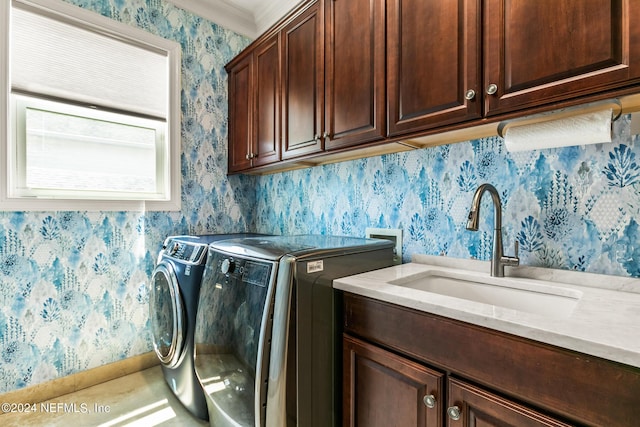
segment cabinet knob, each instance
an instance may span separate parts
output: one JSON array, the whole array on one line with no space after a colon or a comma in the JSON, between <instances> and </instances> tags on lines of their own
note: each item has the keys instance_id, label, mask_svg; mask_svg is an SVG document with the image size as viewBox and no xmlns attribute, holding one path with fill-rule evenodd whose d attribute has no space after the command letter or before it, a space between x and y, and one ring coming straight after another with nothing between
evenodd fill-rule
<instances>
[{"instance_id":1,"label":"cabinet knob","mask_svg":"<svg viewBox=\"0 0 640 427\"><path fill-rule=\"evenodd\" d=\"M253 153L249 153L251 154L247 154L246 157L247 160L251 160L256 157Z\"/></svg>"},{"instance_id":2,"label":"cabinet knob","mask_svg":"<svg viewBox=\"0 0 640 427\"><path fill-rule=\"evenodd\" d=\"M318 134L315 134L314 137L314 141L317 141L315 142L319 141L320 137Z\"/></svg>"},{"instance_id":3,"label":"cabinet knob","mask_svg":"<svg viewBox=\"0 0 640 427\"><path fill-rule=\"evenodd\" d=\"M486 92L487 94L492 95L496 93L498 89L498 86L495 84L489 84L487 87Z\"/></svg>"},{"instance_id":4,"label":"cabinet knob","mask_svg":"<svg viewBox=\"0 0 640 427\"><path fill-rule=\"evenodd\" d=\"M325 131L323 134L323 139L325 139L325 140L329 138L329 136L328 132Z\"/></svg>"},{"instance_id":5,"label":"cabinet knob","mask_svg":"<svg viewBox=\"0 0 640 427\"><path fill-rule=\"evenodd\" d=\"M461 413L460 408L457 406L452 406L448 408L447 409L447 414L451 420L452 420L456 421L460 419Z\"/></svg>"},{"instance_id":6,"label":"cabinet knob","mask_svg":"<svg viewBox=\"0 0 640 427\"><path fill-rule=\"evenodd\" d=\"M424 395L423 400L424 404L429 408L434 408L436 404L436 399L434 395L432 395L434 394Z\"/></svg>"},{"instance_id":7,"label":"cabinet knob","mask_svg":"<svg viewBox=\"0 0 640 427\"><path fill-rule=\"evenodd\" d=\"M476 94L475 90L471 89L470 89L466 91L465 95L465 99L467 100L471 100L475 98Z\"/></svg>"}]
</instances>

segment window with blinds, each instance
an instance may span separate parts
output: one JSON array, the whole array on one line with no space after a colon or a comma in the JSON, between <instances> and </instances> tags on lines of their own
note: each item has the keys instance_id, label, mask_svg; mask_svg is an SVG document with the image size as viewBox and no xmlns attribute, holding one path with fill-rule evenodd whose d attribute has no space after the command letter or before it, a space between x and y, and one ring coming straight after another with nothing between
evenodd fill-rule
<instances>
[{"instance_id":1,"label":"window with blinds","mask_svg":"<svg viewBox=\"0 0 640 427\"><path fill-rule=\"evenodd\" d=\"M179 132L179 104L180 46L175 43L57 0L12 0L4 6L3 31L8 31L2 50L8 65L3 72L4 90L7 143L3 145L3 163L7 165L2 187L0 210L63 209L67 210L140 208L140 201L147 210L176 210L180 207Z\"/></svg>"}]
</instances>

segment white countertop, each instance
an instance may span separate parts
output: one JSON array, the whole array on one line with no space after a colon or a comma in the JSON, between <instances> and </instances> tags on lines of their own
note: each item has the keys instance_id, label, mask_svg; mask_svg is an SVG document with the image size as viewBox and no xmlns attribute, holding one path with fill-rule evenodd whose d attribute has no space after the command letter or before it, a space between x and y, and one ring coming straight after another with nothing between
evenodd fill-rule
<instances>
[{"instance_id":1,"label":"white countertop","mask_svg":"<svg viewBox=\"0 0 640 427\"><path fill-rule=\"evenodd\" d=\"M411 263L396 266L334 280L334 288L352 293L489 328L640 368L640 279L531 267L506 268L505 276L510 277L551 281L561 287L578 290L582 295L572 312L566 317L561 318L530 313L414 289L389 283L405 277L426 272L430 270L444 272L474 272L474 277L489 277L489 262L422 255L417 255Z\"/></svg>"}]
</instances>

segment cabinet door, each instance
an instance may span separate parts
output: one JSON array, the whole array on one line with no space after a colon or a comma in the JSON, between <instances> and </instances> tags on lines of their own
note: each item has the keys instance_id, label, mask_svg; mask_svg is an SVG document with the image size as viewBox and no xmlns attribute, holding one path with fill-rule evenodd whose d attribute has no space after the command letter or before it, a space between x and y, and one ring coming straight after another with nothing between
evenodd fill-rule
<instances>
[{"instance_id":1,"label":"cabinet door","mask_svg":"<svg viewBox=\"0 0 640 427\"><path fill-rule=\"evenodd\" d=\"M569 427L570 425L511 401L488 392L482 389L455 379L448 378L448 390L447 427L544 427Z\"/></svg>"},{"instance_id":2,"label":"cabinet door","mask_svg":"<svg viewBox=\"0 0 640 427\"><path fill-rule=\"evenodd\" d=\"M385 136L386 115L385 110L385 0L355 0L345 1L327 0L325 11L326 26L325 37L326 48L325 63L326 76L325 95L325 130L329 139L325 139L326 150L344 147L381 139Z\"/></svg>"},{"instance_id":3,"label":"cabinet door","mask_svg":"<svg viewBox=\"0 0 640 427\"><path fill-rule=\"evenodd\" d=\"M390 136L421 130L481 117L481 96L476 95L481 88L480 69L480 0L387 0L387 25L388 119Z\"/></svg>"},{"instance_id":4,"label":"cabinet door","mask_svg":"<svg viewBox=\"0 0 640 427\"><path fill-rule=\"evenodd\" d=\"M322 151L324 147L323 138L321 138L323 113L324 71L323 46L323 14L317 2L284 28L283 33L284 82L283 101L283 139L282 158L290 158Z\"/></svg>"},{"instance_id":5,"label":"cabinet door","mask_svg":"<svg viewBox=\"0 0 640 427\"><path fill-rule=\"evenodd\" d=\"M485 108L487 115L494 115L508 111L575 97L626 84L640 77L640 30L636 18L640 13L639 1L633 0L562 0L548 1L486 0L484 12L485 22L485 92L491 84L495 93L486 95Z\"/></svg>"},{"instance_id":6,"label":"cabinet door","mask_svg":"<svg viewBox=\"0 0 640 427\"><path fill-rule=\"evenodd\" d=\"M343 384L343 427L375 427L404 426L437 427L442 425L442 408L443 374L429 369L421 365L372 345L345 335L343 342L343 367L344 371Z\"/></svg>"},{"instance_id":7,"label":"cabinet door","mask_svg":"<svg viewBox=\"0 0 640 427\"><path fill-rule=\"evenodd\" d=\"M254 142L251 156L254 167L267 164L280 160L280 81L281 77L280 70L280 37L277 33L273 38L268 40L257 47L254 54L255 74L255 99Z\"/></svg>"},{"instance_id":8,"label":"cabinet door","mask_svg":"<svg viewBox=\"0 0 640 427\"><path fill-rule=\"evenodd\" d=\"M252 141L253 95L252 72L253 67L252 56L248 55L246 58L239 62L229 71L228 88L229 103L228 168L229 172L237 172L250 168L251 164L250 153Z\"/></svg>"}]
</instances>

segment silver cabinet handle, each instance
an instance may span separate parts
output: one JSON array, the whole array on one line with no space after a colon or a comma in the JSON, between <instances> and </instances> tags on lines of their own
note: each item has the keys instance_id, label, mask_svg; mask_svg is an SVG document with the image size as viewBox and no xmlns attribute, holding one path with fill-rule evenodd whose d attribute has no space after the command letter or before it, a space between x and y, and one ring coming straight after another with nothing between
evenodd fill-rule
<instances>
[{"instance_id":1,"label":"silver cabinet handle","mask_svg":"<svg viewBox=\"0 0 640 427\"><path fill-rule=\"evenodd\" d=\"M251 154L247 154L246 157L247 160L251 160L256 157L253 153L249 153Z\"/></svg>"},{"instance_id":2,"label":"silver cabinet handle","mask_svg":"<svg viewBox=\"0 0 640 427\"><path fill-rule=\"evenodd\" d=\"M423 397L423 401L426 407L431 408L431 409L435 407L436 403L436 399L434 395L432 394L428 394L430 395L426 395Z\"/></svg>"},{"instance_id":3,"label":"silver cabinet handle","mask_svg":"<svg viewBox=\"0 0 640 427\"><path fill-rule=\"evenodd\" d=\"M328 132L325 131L323 134L323 139L325 139L325 140L329 138L329 136Z\"/></svg>"},{"instance_id":4,"label":"silver cabinet handle","mask_svg":"<svg viewBox=\"0 0 640 427\"><path fill-rule=\"evenodd\" d=\"M470 89L466 91L465 95L465 99L467 100L471 100L475 98L476 94L475 90L471 89Z\"/></svg>"},{"instance_id":5,"label":"silver cabinet handle","mask_svg":"<svg viewBox=\"0 0 640 427\"><path fill-rule=\"evenodd\" d=\"M314 137L314 141L317 141L315 142L319 141L320 137L318 134L315 134Z\"/></svg>"},{"instance_id":6,"label":"silver cabinet handle","mask_svg":"<svg viewBox=\"0 0 640 427\"><path fill-rule=\"evenodd\" d=\"M496 93L498 89L498 86L495 84L489 84L487 87L486 92L487 94L492 95Z\"/></svg>"},{"instance_id":7,"label":"silver cabinet handle","mask_svg":"<svg viewBox=\"0 0 640 427\"><path fill-rule=\"evenodd\" d=\"M450 419L455 421L459 420L461 415L460 408L457 406L452 406L447 409L447 415L448 415Z\"/></svg>"}]
</instances>

